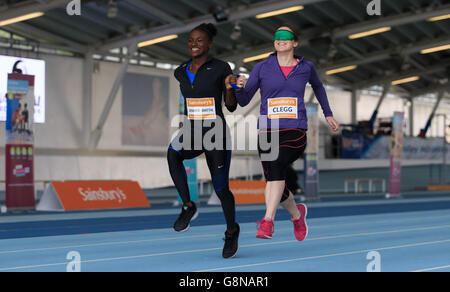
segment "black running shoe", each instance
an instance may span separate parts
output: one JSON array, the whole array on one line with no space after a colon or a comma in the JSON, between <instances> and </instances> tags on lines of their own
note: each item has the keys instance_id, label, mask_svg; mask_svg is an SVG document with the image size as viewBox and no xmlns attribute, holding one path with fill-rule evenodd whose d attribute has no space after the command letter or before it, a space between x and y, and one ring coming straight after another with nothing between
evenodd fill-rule
<instances>
[{"instance_id":1,"label":"black running shoe","mask_svg":"<svg viewBox=\"0 0 450 292\"><path fill-rule=\"evenodd\" d=\"M178 218L175 222L173 227L175 231L179 232L183 232L188 230L190 226L190 222L195 219L198 215L197 209L196 205L192 202L192 207L188 207L187 205L183 205L181 214L180 214Z\"/></svg>"},{"instance_id":2,"label":"black running shoe","mask_svg":"<svg viewBox=\"0 0 450 292\"><path fill-rule=\"evenodd\" d=\"M237 231L232 234L227 234L229 233L225 232L225 239L224 237L225 242L223 250L223 258L230 258L234 257L237 253L238 249L238 240L240 232L240 228L239 224L236 223L237 229Z\"/></svg>"}]
</instances>

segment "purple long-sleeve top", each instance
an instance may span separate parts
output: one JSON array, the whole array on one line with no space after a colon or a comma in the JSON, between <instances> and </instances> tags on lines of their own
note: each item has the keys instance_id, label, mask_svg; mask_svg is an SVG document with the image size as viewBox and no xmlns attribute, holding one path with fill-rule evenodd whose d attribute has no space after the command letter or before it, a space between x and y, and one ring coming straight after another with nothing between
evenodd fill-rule
<instances>
[{"instance_id":1,"label":"purple long-sleeve top","mask_svg":"<svg viewBox=\"0 0 450 292\"><path fill-rule=\"evenodd\" d=\"M272 54L269 58L257 64L252 71L245 87L235 90L237 100L240 106L245 107L251 100L259 88L260 89L261 97L260 115L258 125L258 129L267 129L272 128L272 119L277 119L279 123L278 127L282 129L290 128L303 129L307 129L307 117L304 99L306 84L310 83L326 117L333 116L324 87L313 64L303 58L296 57L299 61L287 78L281 71L276 54ZM274 109L272 105L269 112L269 100L275 98L288 98L292 102L293 98L297 98L297 115L295 115L295 107L281 107ZM271 118L269 114L274 114L274 110L278 112L283 111L283 109L294 111L294 113L285 113L285 115ZM273 101L280 101L284 103L286 99L279 99L271 101L274 105ZM262 122L263 119L268 122Z\"/></svg>"}]
</instances>

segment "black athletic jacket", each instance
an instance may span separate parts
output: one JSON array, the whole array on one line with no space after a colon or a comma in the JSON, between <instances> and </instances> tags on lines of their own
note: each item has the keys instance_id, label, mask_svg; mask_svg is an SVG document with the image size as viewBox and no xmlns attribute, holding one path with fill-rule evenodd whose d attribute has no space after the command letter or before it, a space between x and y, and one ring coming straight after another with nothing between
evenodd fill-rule
<instances>
[{"instance_id":1,"label":"black athletic jacket","mask_svg":"<svg viewBox=\"0 0 450 292\"><path fill-rule=\"evenodd\" d=\"M180 84L180 89L184 99L184 103L186 106L186 98L201 98L214 97L215 101L216 115L223 119L224 117L222 109L222 105L226 96L226 92L225 79L229 74L233 74L229 64L223 61L210 57L209 57L205 64L201 66L196 74L193 84L192 85L186 72L186 67L190 61L188 61L182 64L175 70L174 75ZM230 112L234 112L237 107L237 103L232 106L227 108ZM187 108L185 105L185 115L187 115Z\"/></svg>"}]
</instances>

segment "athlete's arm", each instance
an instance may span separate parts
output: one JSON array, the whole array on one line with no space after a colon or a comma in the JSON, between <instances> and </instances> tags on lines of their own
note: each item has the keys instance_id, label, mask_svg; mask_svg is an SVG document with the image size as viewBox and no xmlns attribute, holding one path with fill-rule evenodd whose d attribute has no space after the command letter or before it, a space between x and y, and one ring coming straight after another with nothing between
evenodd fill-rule
<instances>
[{"instance_id":1,"label":"athlete's arm","mask_svg":"<svg viewBox=\"0 0 450 292\"><path fill-rule=\"evenodd\" d=\"M325 116L326 117L330 117L334 116L329 105L328 98L324 87L315 68L315 66L310 62L308 62L310 66L311 70L311 72L309 82L311 85L315 94L316 98L317 98Z\"/></svg>"},{"instance_id":2,"label":"athlete's arm","mask_svg":"<svg viewBox=\"0 0 450 292\"><path fill-rule=\"evenodd\" d=\"M244 107L249 104L258 89L259 89L260 85L260 74L259 74L261 67L261 63L258 63L254 68L252 71L248 80L244 87L235 90L237 101L238 102L240 106Z\"/></svg>"},{"instance_id":3,"label":"athlete's arm","mask_svg":"<svg viewBox=\"0 0 450 292\"><path fill-rule=\"evenodd\" d=\"M311 73L309 81L320 104L328 124L331 128L335 132L339 130L339 123L334 119L333 114L329 105L328 98L325 89L313 64L309 62L311 69Z\"/></svg>"},{"instance_id":4,"label":"athlete's arm","mask_svg":"<svg viewBox=\"0 0 450 292\"><path fill-rule=\"evenodd\" d=\"M228 76L232 75L232 71L229 65L227 63L227 65L224 76L223 77L224 90L225 104L229 112L234 112L237 108L237 101L235 93L232 87L227 83Z\"/></svg>"},{"instance_id":5,"label":"athlete's arm","mask_svg":"<svg viewBox=\"0 0 450 292\"><path fill-rule=\"evenodd\" d=\"M234 90L232 89L226 89L225 98L225 104L227 108L230 112L234 112L237 108L237 101Z\"/></svg>"}]
</instances>

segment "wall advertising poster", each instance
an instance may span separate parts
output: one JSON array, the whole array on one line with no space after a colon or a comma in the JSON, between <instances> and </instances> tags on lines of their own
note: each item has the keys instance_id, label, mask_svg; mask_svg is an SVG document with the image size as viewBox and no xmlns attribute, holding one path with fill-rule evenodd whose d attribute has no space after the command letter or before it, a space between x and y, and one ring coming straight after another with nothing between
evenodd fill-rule
<instances>
[{"instance_id":1,"label":"wall advertising poster","mask_svg":"<svg viewBox=\"0 0 450 292\"><path fill-rule=\"evenodd\" d=\"M307 200L319 200L319 175L318 164L319 142L319 125L318 108L318 104L312 103L307 103L306 107L308 122L307 142L307 146L304 157L304 180L305 196Z\"/></svg>"},{"instance_id":2,"label":"wall advertising poster","mask_svg":"<svg viewBox=\"0 0 450 292\"><path fill-rule=\"evenodd\" d=\"M122 102L122 145L145 146L166 147L169 139L169 128L170 124L169 113L169 78L167 77L132 73L126 73L122 86L123 93Z\"/></svg>"},{"instance_id":3,"label":"wall advertising poster","mask_svg":"<svg viewBox=\"0 0 450 292\"><path fill-rule=\"evenodd\" d=\"M33 146L34 138L33 126L34 108L34 76L18 74L8 74L7 89L6 97L7 101L6 126L5 166L6 182L6 207L10 210L22 210L35 208L34 180L34 155L33 157L34 150Z\"/></svg>"},{"instance_id":4,"label":"wall advertising poster","mask_svg":"<svg viewBox=\"0 0 450 292\"><path fill-rule=\"evenodd\" d=\"M197 158L193 158L195 159L185 160L183 163L185 168L186 176L187 176L189 192L190 192L191 201L196 202L198 202L199 193L198 189L197 174ZM179 115L183 115L185 111L184 97L183 96L180 91L179 104ZM181 198L178 194L178 202L182 202Z\"/></svg>"},{"instance_id":5,"label":"wall advertising poster","mask_svg":"<svg viewBox=\"0 0 450 292\"><path fill-rule=\"evenodd\" d=\"M404 112L395 112L392 121L391 151L390 164L389 192L389 197L396 197L400 196L401 178L401 172L402 168L401 164L403 151L403 126Z\"/></svg>"},{"instance_id":6,"label":"wall advertising poster","mask_svg":"<svg viewBox=\"0 0 450 292\"><path fill-rule=\"evenodd\" d=\"M22 75L34 76L34 99L33 103L28 103L28 107L34 109L33 123L45 123L45 86L46 80L45 76L46 68L46 62L42 60L0 55L0 122L6 122L6 114L7 100L6 100L8 84L8 75L12 72L12 68L20 69Z\"/></svg>"}]
</instances>

